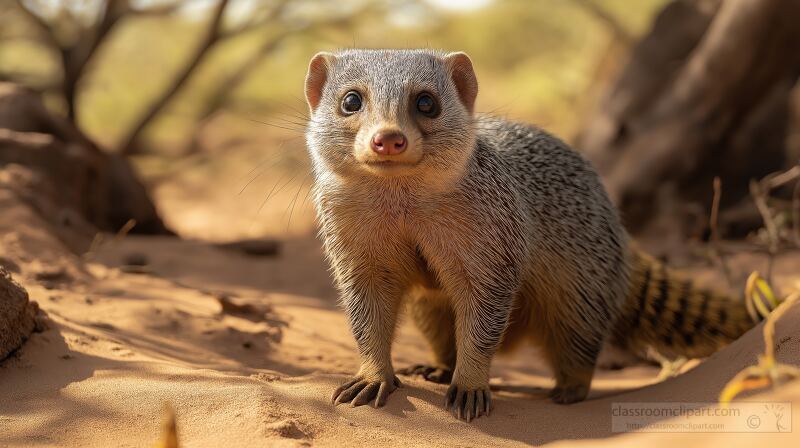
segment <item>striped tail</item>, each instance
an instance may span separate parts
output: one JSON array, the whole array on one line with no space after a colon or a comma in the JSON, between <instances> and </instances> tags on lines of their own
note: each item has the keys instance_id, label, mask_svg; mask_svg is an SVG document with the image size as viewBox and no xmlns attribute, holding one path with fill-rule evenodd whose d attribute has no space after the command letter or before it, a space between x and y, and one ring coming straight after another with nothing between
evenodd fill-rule
<instances>
[{"instance_id":1,"label":"striped tail","mask_svg":"<svg viewBox=\"0 0 800 448\"><path fill-rule=\"evenodd\" d=\"M690 280L681 277L653 258L632 247L631 252L631 284L622 315L615 330L614 343L635 353L645 355L651 348L664 357L674 359L682 356L692 358L706 357L739 337L756 324L760 316L755 319L749 314L744 300L706 289L695 287Z\"/></svg>"}]
</instances>

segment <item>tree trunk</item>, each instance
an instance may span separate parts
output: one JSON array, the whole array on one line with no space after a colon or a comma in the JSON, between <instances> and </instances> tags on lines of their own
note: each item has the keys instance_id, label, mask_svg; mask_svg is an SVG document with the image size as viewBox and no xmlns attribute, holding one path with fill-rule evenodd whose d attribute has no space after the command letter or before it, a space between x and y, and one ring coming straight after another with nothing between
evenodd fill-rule
<instances>
[{"instance_id":1,"label":"tree trunk","mask_svg":"<svg viewBox=\"0 0 800 448\"><path fill-rule=\"evenodd\" d=\"M789 93L800 73L800 2L793 0L741 0L716 3L699 1L679 0L669 4L658 17L651 31L635 48L630 61L581 135L577 144L598 167L612 196L620 207L630 229L635 232L642 229L656 216L665 191L674 191L678 201L698 203L707 210L712 198L712 178L722 176L724 207L747 195L748 180L782 168L786 162L786 142Z\"/></svg>"}]
</instances>

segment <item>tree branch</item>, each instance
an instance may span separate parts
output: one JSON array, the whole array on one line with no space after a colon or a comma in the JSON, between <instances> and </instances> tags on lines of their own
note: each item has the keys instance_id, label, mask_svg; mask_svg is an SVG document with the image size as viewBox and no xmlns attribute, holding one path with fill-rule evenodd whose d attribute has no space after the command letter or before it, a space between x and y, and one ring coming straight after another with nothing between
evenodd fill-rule
<instances>
[{"instance_id":1,"label":"tree branch","mask_svg":"<svg viewBox=\"0 0 800 448\"><path fill-rule=\"evenodd\" d=\"M61 51L62 47L61 43L56 39L53 27L45 20L37 14L29 9L22 0L15 0L18 8L23 14L35 27L39 29L40 34L54 50Z\"/></svg>"},{"instance_id":2,"label":"tree branch","mask_svg":"<svg viewBox=\"0 0 800 448\"><path fill-rule=\"evenodd\" d=\"M119 21L126 13L128 5L128 0L107 0L102 14L97 22L87 29L82 30L75 44L70 47L64 47L62 54L62 62L64 73L64 80L63 93L67 106L67 116L74 123L77 119L77 93L80 81L87 66L104 40Z\"/></svg>"},{"instance_id":3,"label":"tree branch","mask_svg":"<svg viewBox=\"0 0 800 448\"><path fill-rule=\"evenodd\" d=\"M269 39L264 41L257 51L246 60L222 82L218 84L213 94L209 96L209 100L199 118L203 119L207 118L217 110L224 106L231 92L232 92L247 79L252 72L259 66L265 57L275 49L293 33L292 31L285 31Z\"/></svg>"},{"instance_id":4,"label":"tree branch","mask_svg":"<svg viewBox=\"0 0 800 448\"><path fill-rule=\"evenodd\" d=\"M64 43L59 40L54 26L27 6L22 0L16 0L16 4L20 10L38 29L49 45L58 53L62 68L63 76L61 89L66 105L68 118L73 122L77 121L76 98L78 85L86 67L103 41L118 22L128 12L129 0L108 0L104 5L104 10L95 24L86 28L77 25L78 20L64 8L60 14L65 14L70 22L79 28L77 40L71 44Z\"/></svg>"},{"instance_id":5,"label":"tree branch","mask_svg":"<svg viewBox=\"0 0 800 448\"><path fill-rule=\"evenodd\" d=\"M180 0L175 0L171 2L149 7L139 7L139 8L128 5L128 12L133 15L144 16L160 16L169 15L180 9L184 2Z\"/></svg>"},{"instance_id":6,"label":"tree branch","mask_svg":"<svg viewBox=\"0 0 800 448\"><path fill-rule=\"evenodd\" d=\"M290 0L280 0L272 7L271 7L264 17L253 17L243 24L230 30L220 30L220 40L228 39L262 27L266 23L271 22L280 16L284 11Z\"/></svg>"},{"instance_id":7,"label":"tree branch","mask_svg":"<svg viewBox=\"0 0 800 448\"><path fill-rule=\"evenodd\" d=\"M230 0L220 0L214 12L212 19L200 44L188 62L179 72L167 88L153 102L131 129L119 146L119 150L122 155L130 155L135 153L137 140L144 130L179 91L197 67L201 64L208 54L210 49L217 43L220 37L221 27L224 15Z\"/></svg>"},{"instance_id":8,"label":"tree branch","mask_svg":"<svg viewBox=\"0 0 800 448\"><path fill-rule=\"evenodd\" d=\"M256 51L225 78L208 97L202 112L198 116L198 128L202 127L215 112L224 107L229 100L231 95L251 74L262 62L266 57L288 38L301 32L317 29L326 26L340 27L348 25L356 21L365 14L372 10L369 5L360 10L343 17L331 17L307 23L297 28L284 30L268 39L266 39ZM193 153L199 146L197 139L199 132L196 128L188 151ZM277 17L284 5L289 3L285 1L276 8L272 18Z\"/></svg>"},{"instance_id":9,"label":"tree branch","mask_svg":"<svg viewBox=\"0 0 800 448\"><path fill-rule=\"evenodd\" d=\"M601 6L591 0L571 0L576 4L598 19L610 29L616 38L626 43L630 43L633 41L633 37L627 29L620 21Z\"/></svg>"}]
</instances>

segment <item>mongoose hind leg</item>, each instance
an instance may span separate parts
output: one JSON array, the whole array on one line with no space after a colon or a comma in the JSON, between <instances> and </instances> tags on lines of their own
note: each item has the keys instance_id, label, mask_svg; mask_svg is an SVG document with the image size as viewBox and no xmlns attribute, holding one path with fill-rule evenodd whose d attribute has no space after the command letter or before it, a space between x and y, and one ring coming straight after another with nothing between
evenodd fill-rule
<instances>
[{"instance_id":1,"label":"mongoose hind leg","mask_svg":"<svg viewBox=\"0 0 800 448\"><path fill-rule=\"evenodd\" d=\"M426 380L438 384L449 384L452 379L452 368L437 367L433 365L423 364L417 364L409 367L397 370L397 373L401 375L412 376L421 376Z\"/></svg>"},{"instance_id":2,"label":"mongoose hind leg","mask_svg":"<svg viewBox=\"0 0 800 448\"><path fill-rule=\"evenodd\" d=\"M550 342L549 346L545 347L545 352L554 372L556 380L556 385L549 395L553 402L561 404L570 404L584 400L589 393L590 387L598 356L602 347L602 338L589 336L575 332L568 335L564 334Z\"/></svg>"},{"instance_id":3,"label":"mongoose hind leg","mask_svg":"<svg viewBox=\"0 0 800 448\"><path fill-rule=\"evenodd\" d=\"M427 292L414 296L409 300L408 309L416 326L426 339L431 347L433 358L431 365L421 364L398 370L397 373L404 375L420 375L428 381L440 384L447 384L451 382L456 360L456 348L454 318L452 309L445 297L440 297L440 293Z\"/></svg>"}]
</instances>

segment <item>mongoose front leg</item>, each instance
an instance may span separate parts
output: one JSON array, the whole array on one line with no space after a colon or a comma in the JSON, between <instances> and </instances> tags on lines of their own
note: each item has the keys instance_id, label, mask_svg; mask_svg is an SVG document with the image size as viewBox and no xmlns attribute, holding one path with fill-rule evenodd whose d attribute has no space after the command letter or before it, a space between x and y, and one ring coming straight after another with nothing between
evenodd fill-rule
<instances>
[{"instance_id":1,"label":"mongoose front leg","mask_svg":"<svg viewBox=\"0 0 800 448\"><path fill-rule=\"evenodd\" d=\"M391 348L399 305L399 294L393 292L394 288L385 284L377 285L371 280L360 285L349 285L344 288L343 303L354 336L356 340L361 359L360 371L352 378L334 391L331 401L336 405L349 402L354 406L364 405L375 399L375 407L383 406L387 398L401 383L394 373L391 361Z\"/></svg>"},{"instance_id":2,"label":"mongoose front leg","mask_svg":"<svg viewBox=\"0 0 800 448\"><path fill-rule=\"evenodd\" d=\"M492 408L492 401L489 386L489 372L492 358L500 341L503 332L507 326L512 299L509 292L508 297L496 297L488 295L473 297L454 305L456 324L457 358L452 383L446 394L445 408L454 413L457 418L470 422L474 418L489 414Z\"/></svg>"}]
</instances>

